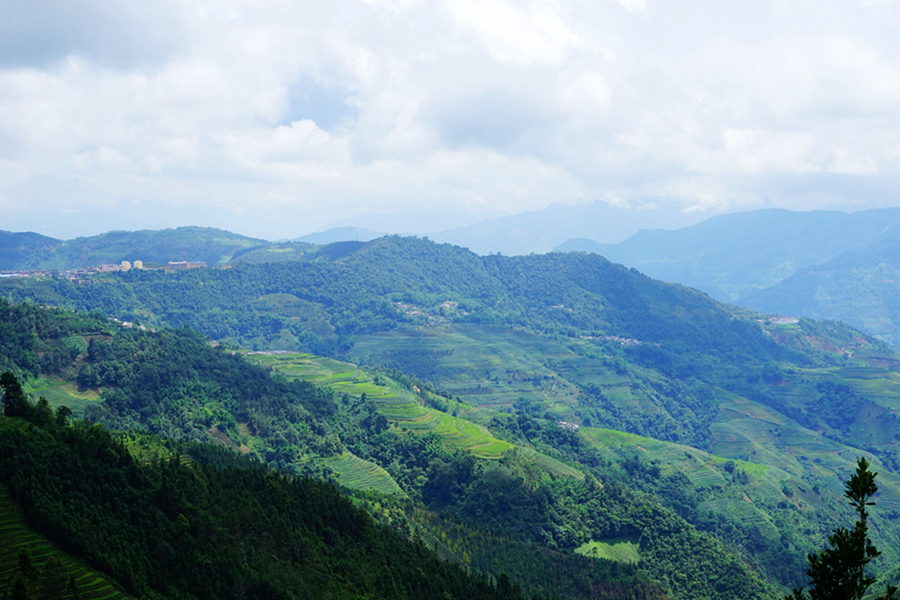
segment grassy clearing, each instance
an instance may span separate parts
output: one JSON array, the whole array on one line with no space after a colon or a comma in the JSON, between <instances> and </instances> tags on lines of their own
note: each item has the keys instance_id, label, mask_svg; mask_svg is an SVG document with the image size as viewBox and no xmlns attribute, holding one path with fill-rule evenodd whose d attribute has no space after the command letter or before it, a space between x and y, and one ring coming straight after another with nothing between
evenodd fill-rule
<instances>
[{"instance_id":1,"label":"grassy clearing","mask_svg":"<svg viewBox=\"0 0 900 600\"><path fill-rule=\"evenodd\" d=\"M365 491L372 491L398 497L406 497L406 495L387 471L375 463L362 459L346 451L340 456L316 459L333 471L339 484L345 487Z\"/></svg>"},{"instance_id":2,"label":"grassy clearing","mask_svg":"<svg viewBox=\"0 0 900 600\"><path fill-rule=\"evenodd\" d=\"M28 553L34 566L40 570L48 560L55 559L59 560L64 571L64 582L74 578L78 595L82 600L125 600L131 597L118 590L106 577L92 570L73 557L57 548L43 536L29 529L22 519L5 486L0 486L0 564L0 582L6 582L18 565L18 557L20 550ZM73 594L67 593L61 597L65 599L76 598Z\"/></svg>"},{"instance_id":3,"label":"grassy clearing","mask_svg":"<svg viewBox=\"0 0 900 600\"><path fill-rule=\"evenodd\" d=\"M74 383L69 383L58 377L51 376L29 379L24 382L23 390L35 398L45 397L54 409L63 405L67 406L73 411L73 415L77 418L81 418L87 406L100 404L102 400L97 392L91 389L79 391Z\"/></svg>"},{"instance_id":4,"label":"grassy clearing","mask_svg":"<svg viewBox=\"0 0 900 600\"><path fill-rule=\"evenodd\" d=\"M598 558L634 564L638 563L640 559L638 540L632 537L621 537L619 538L608 538L603 540L587 542L575 550L575 553L592 558Z\"/></svg>"}]
</instances>

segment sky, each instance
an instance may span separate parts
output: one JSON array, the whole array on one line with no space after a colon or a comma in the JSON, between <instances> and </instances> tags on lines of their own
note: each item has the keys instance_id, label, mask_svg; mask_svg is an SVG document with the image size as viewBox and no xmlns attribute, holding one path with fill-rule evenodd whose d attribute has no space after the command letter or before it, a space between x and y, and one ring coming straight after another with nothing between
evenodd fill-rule
<instances>
[{"instance_id":1,"label":"sky","mask_svg":"<svg viewBox=\"0 0 900 600\"><path fill-rule=\"evenodd\" d=\"M156 0L142 3L122 0L0 0L0 230L36 232L64 239L109 231L201 225L272 240L292 238L342 224L421 234L559 204L603 202L636 211L673 210L698 217L770 207L851 211L900 205L900 0L575 0L569 1L443 0L283 0Z\"/></svg>"}]
</instances>

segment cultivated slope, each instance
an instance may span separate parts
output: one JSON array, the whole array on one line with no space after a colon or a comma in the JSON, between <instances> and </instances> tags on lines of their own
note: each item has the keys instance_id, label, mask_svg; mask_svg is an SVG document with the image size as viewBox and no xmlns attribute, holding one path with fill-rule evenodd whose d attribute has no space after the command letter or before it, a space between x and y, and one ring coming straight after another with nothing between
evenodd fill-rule
<instances>
[{"instance_id":1,"label":"cultivated slope","mask_svg":"<svg viewBox=\"0 0 900 600\"><path fill-rule=\"evenodd\" d=\"M420 421L441 437L473 440L487 431L492 438L553 459L601 482L640 481L629 473L647 473L645 488L665 506L743 557L772 580L788 586L802 584L804 554L822 545L834 522L846 513L837 488L860 453L875 460L884 492L878 506L888 514L898 509L898 361L888 348L841 324L776 319L722 305L696 290L659 282L594 255L478 256L463 249L416 239L390 237L363 244L326 246L316 261L250 264L181 273L146 272L99 276L88 286L49 280L3 282L3 293L17 299L47 300L62 306L93 308L150 325L189 324L213 337L263 349L311 350L383 370L391 376L414 375L407 391L431 383L444 405L426 406L484 428L481 433L423 409L420 418L410 406L377 406L380 415L408 430ZM628 528L617 513L614 527L594 527L589 507L574 498L594 493L545 460L522 462L507 451L475 470L451 457L432 453L423 465L407 458L423 451L416 436L390 448L348 444L352 431L334 430L349 451L360 459L378 460L405 493L483 525L500 528L520 540L569 551L654 529L646 523ZM692 479L692 469L676 452L637 453L639 465L624 466L633 457L626 452L611 459L595 438L576 435L575 427L626 432L700 451L711 476ZM888 524L877 533L885 554L879 569L898 561L899 533ZM727 460L748 473L777 473L774 479L735 479ZM516 499L512 506L497 506L495 497ZM754 512L732 501L747 496ZM272 444L272 459L290 461ZM286 364L285 376L305 378ZM505 519L518 514L525 528Z\"/></svg>"}]
</instances>

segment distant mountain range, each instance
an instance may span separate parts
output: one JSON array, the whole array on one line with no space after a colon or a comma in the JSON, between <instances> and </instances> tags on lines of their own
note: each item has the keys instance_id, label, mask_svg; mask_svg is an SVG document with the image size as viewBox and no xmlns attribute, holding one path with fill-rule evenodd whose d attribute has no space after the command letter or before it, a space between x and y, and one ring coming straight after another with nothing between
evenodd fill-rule
<instances>
[{"instance_id":1,"label":"distant mountain range","mask_svg":"<svg viewBox=\"0 0 900 600\"><path fill-rule=\"evenodd\" d=\"M602 201L590 203L571 205L552 205L541 211L528 212L430 234L429 238L438 242L449 243L467 248L481 255L496 253L507 255L520 255L549 252L567 240L578 236L605 243L615 243L624 240L641 229L649 227L684 227L699 222L702 217L696 214L661 208L634 209L614 206Z\"/></svg>"},{"instance_id":2,"label":"distant mountain range","mask_svg":"<svg viewBox=\"0 0 900 600\"><path fill-rule=\"evenodd\" d=\"M645 230L618 244L601 244L589 239L572 239L556 247L556 251L580 251L597 253L655 278L695 287L717 299L768 312L808 317L843 320L896 346L900 343L900 313L898 283L900 279L900 207L848 213L827 211L797 212L774 209L717 216L696 225L673 231Z\"/></svg>"},{"instance_id":3,"label":"distant mountain range","mask_svg":"<svg viewBox=\"0 0 900 600\"><path fill-rule=\"evenodd\" d=\"M818 319L843 320L864 331L870 332L896 347L900 347L900 232L894 231L894 235L862 249L848 251L824 263L802 269L774 286L749 294L741 299L741 303L765 311L801 315Z\"/></svg>"},{"instance_id":4,"label":"distant mountain range","mask_svg":"<svg viewBox=\"0 0 900 600\"><path fill-rule=\"evenodd\" d=\"M386 235L386 232L377 232L369 229L349 226L343 227L336 227L320 232L309 234L296 238L291 241L312 244L327 244L344 241L369 241Z\"/></svg>"}]
</instances>

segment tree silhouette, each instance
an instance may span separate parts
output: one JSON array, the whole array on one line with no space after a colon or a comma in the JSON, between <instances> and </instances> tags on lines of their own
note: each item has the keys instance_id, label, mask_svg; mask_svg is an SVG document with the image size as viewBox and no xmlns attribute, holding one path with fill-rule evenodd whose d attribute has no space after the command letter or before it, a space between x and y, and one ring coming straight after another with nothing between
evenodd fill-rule
<instances>
[{"instance_id":1,"label":"tree silhouette","mask_svg":"<svg viewBox=\"0 0 900 600\"><path fill-rule=\"evenodd\" d=\"M878 489L874 481L877 474L869 470L870 463L863 457L859 457L856 472L845 484L845 495L860 517L852 529L836 528L828 539L829 547L816 553L808 555L809 567L807 571L813 587L808 594L803 588L796 588L785 600L861 600L870 586L877 580L866 574L866 565L881 554L868 537L868 507L876 504L870 500ZM896 586L889 586L879 600L896 600Z\"/></svg>"},{"instance_id":2,"label":"tree silhouette","mask_svg":"<svg viewBox=\"0 0 900 600\"><path fill-rule=\"evenodd\" d=\"M17 378L11 372L7 371L0 375L0 387L2 387L4 394L4 415L8 417L20 417L29 418L33 410Z\"/></svg>"}]
</instances>

